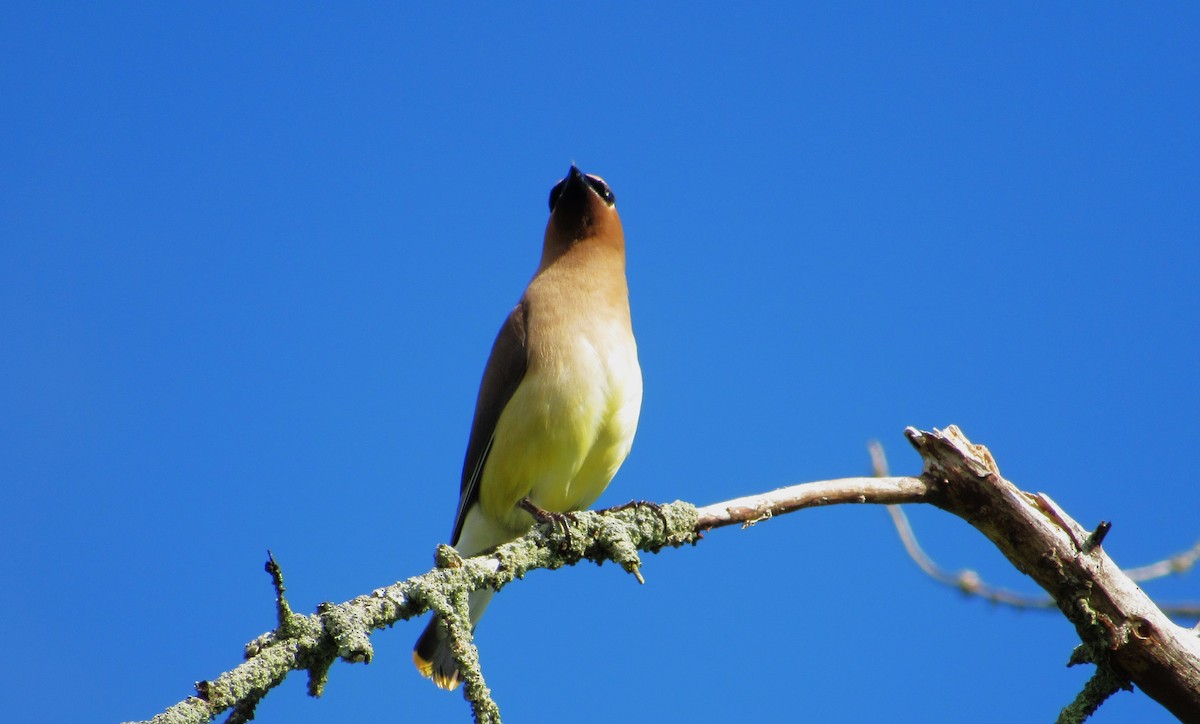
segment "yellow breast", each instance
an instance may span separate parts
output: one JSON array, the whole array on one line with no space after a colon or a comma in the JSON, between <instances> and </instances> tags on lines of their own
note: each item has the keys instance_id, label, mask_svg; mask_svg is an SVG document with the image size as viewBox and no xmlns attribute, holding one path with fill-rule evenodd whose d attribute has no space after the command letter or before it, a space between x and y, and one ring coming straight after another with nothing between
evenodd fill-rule
<instances>
[{"instance_id":1,"label":"yellow breast","mask_svg":"<svg viewBox=\"0 0 1200 724\"><path fill-rule=\"evenodd\" d=\"M584 509L592 504L605 489L630 451L640 412L642 385L635 344L627 323L577 331L544 360L531 366L498 420L493 442L480 485L480 503L485 516L518 534L531 523L528 514L514 507L524 496L543 509L560 512Z\"/></svg>"}]
</instances>

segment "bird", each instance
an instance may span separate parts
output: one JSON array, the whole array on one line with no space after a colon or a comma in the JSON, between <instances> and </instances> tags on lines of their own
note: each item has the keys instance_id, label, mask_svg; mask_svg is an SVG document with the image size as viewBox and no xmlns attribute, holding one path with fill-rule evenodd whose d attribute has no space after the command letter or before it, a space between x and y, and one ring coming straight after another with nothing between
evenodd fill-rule
<instances>
[{"instance_id":1,"label":"bird","mask_svg":"<svg viewBox=\"0 0 1200 724\"><path fill-rule=\"evenodd\" d=\"M643 386L630 312L623 229L610 186L599 176L584 173L572 163L566 177L554 184L549 197L550 216L545 230L540 261L529 284L499 330L483 373L464 460L451 544L464 557L478 555L525 534L535 522L534 513L567 513L588 508L604 491L630 452L640 416ZM463 678L450 652L449 640L434 616L414 646L413 659L419 671L442 689L454 690ZM495 591L486 588L469 594L470 622L473 631Z\"/></svg>"}]
</instances>

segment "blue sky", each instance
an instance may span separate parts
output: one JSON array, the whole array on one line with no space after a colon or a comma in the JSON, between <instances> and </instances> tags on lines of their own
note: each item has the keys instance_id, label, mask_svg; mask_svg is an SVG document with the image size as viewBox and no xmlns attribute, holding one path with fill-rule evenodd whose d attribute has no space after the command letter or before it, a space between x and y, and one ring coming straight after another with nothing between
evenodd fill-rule
<instances>
[{"instance_id":1,"label":"blue sky","mask_svg":"<svg viewBox=\"0 0 1200 724\"><path fill-rule=\"evenodd\" d=\"M537 264L548 190L573 161L612 183L627 233L629 279L646 394L634 451L600 503L684 499L703 504L793 483L866 473L868 439L884 441L897 474L920 469L901 430L955 423L994 452L1005 475L1026 489L1045 491L1084 525L1115 521L1105 546L1120 564L1139 565L1192 545L1200 531L1192 447L1197 438L1200 232L1200 11L1193 4L833 4L822 6L465 5L437 12L391 7L133 3L9 5L4 12L0 118L0 474L1 586L9 605L9 654L0 665L12 721L110 721L149 717L239 661L242 645L273 625L266 548L282 562L294 607L306 612L428 569L435 544L448 536L477 382L495 331ZM608 565L533 575L499 595L477 633L487 677L508 721L552 721L570 706L577 721L786 721L1046 721L1073 697L1090 672L1063 667L1077 638L1061 616L995 608L936 586L907 560L882 508L846 507L804 512L644 560L645 587ZM263 702L257 722L467 721L466 703L417 677L408 654L423 621L377 633L371 666L336 665L325 697L311 701L298 674ZM991 582L1033 591L972 528L935 510L911 511L927 549L948 568L975 567ZM1095 721L1171 721L1142 693L1119 693ZM1200 599L1194 575L1146 585L1159 600Z\"/></svg>"}]
</instances>

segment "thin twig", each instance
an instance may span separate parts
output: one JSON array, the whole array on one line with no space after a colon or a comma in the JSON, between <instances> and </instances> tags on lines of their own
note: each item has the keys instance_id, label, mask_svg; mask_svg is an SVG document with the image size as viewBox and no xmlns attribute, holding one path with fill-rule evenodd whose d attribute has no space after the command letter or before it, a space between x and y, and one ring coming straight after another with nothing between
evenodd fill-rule
<instances>
[{"instance_id":1,"label":"thin twig","mask_svg":"<svg viewBox=\"0 0 1200 724\"><path fill-rule=\"evenodd\" d=\"M975 570L965 569L952 573L942 568L927 555L921 547L910 523L902 508L896 505L888 505L887 509L908 554L923 572L939 583L955 588L965 594L982 598L987 601L1017 608L1046 609L1053 609L1055 605L1053 600L1048 597L1027 596L1004 588L996 587L986 584Z\"/></svg>"},{"instance_id":2,"label":"thin twig","mask_svg":"<svg viewBox=\"0 0 1200 724\"><path fill-rule=\"evenodd\" d=\"M1009 589L988 585L974 569L963 569L955 573L941 567L924 551L904 510L898 505L886 505L888 512L906 551L915 564L928 576L939 583L954 588L967 595L1016 608L1050 610L1055 608L1055 602L1048 596L1028 596ZM1155 564L1124 570L1127 576L1137 583L1187 571L1200 560L1200 542L1190 549ZM871 441L868 445L874 475L879 478L889 477L889 467L883 447L878 441ZM1177 618L1200 619L1200 604L1193 603L1163 604L1160 609L1168 615Z\"/></svg>"},{"instance_id":3,"label":"thin twig","mask_svg":"<svg viewBox=\"0 0 1200 724\"><path fill-rule=\"evenodd\" d=\"M1142 582L1172 575L1177 575L1186 572L1195 566L1200 557L1200 540L1191 548L1161 561L1147 565L1124 570L1128 577L1137 582Z\"/></svg>"}]
</instances>

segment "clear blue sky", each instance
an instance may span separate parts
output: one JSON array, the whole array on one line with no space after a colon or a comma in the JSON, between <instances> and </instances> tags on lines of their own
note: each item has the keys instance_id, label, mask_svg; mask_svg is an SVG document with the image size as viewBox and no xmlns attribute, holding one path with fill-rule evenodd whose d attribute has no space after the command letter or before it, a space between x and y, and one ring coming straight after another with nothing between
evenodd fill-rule
<instances>
[{"instance_id":1,"label":"clear blue sky","mask_svg":"<svg viewBox=\"0 0 1200 724\"><path fill-rule=\"evenodd\" d=\"M1142 564L1191 545L1200 533L1195 469L1200 313L1200 9L1182 1L1124 8L1112 3L760 6L472 5L436 12L354 5L248 8L236 3L9 4L3 13L0 76L0 485L0 587L8 607L5 716L14 721L112 721L150 716L239 661L242 647L274 621L265 549L282 562L295 608L306 612L428 569L435 544L448 536L478 378L495 332L537 264L548 190L573 161L612 183L627 231L629 278L646 393L635 449L601 502L686 499L702 504L792 483L866 473L868 439L884 441L897 474L920 469L901 430L959 423L1021 487L1046 492L1085 525L1114 520L1106 547L1120 564ZM488 681L511 722L553 721L564 707L584 707L580 721L1049 721L1090 673L1063 667L1077 638L1061 616L997 609L936 586L907 560L882 508L847 507L804 512L645 560L645 587L611 566L535 574L499 595L478 633ZM466 703L417 677L408 653L423 621L378 633L371 666L335 665L325 698L308 700L299 674L263 702L257 722L467 721ZM992 582L1033 590L973 529L932 509L913 511L926 546L948 568L977 567ZM1171 720L1141 693L1119 693L1096 722ZM1160 600L1199 599L1195 575L1147 585Z\"/></svg>"}]
</instances>

